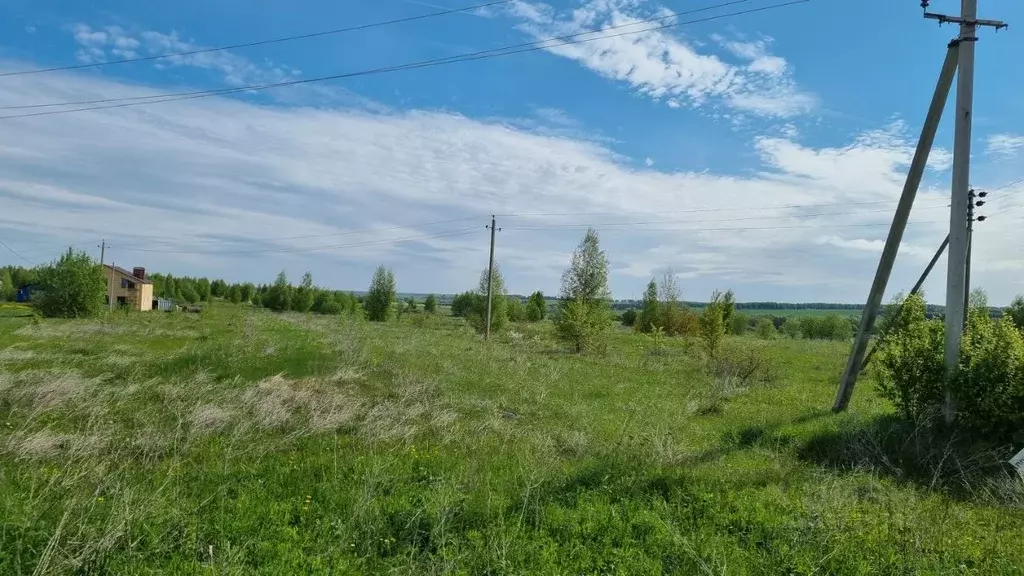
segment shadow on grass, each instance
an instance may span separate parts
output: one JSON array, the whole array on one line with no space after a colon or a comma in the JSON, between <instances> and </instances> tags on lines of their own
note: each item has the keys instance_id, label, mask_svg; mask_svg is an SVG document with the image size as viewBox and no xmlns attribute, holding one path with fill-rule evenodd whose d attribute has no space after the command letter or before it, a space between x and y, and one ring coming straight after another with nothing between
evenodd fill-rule
<instances>
[{"instance_id":1,"label":"shadow on grass","mask_svg":"<svg viewBox=\"0 0 1024 576\"><path fill-rule=\"evenodd\" d=\"M890 415L840 425L838 429L813 435L796 448L800 459L834 470L867 471L929 490L941 491L953 496L972 497L991 489L994 484L1014 479L1015 474L1007 461L1012 455L1011 447L978 439L965 432L947 429L927 422L914 423Z\"/></svg>"}]
</instances>

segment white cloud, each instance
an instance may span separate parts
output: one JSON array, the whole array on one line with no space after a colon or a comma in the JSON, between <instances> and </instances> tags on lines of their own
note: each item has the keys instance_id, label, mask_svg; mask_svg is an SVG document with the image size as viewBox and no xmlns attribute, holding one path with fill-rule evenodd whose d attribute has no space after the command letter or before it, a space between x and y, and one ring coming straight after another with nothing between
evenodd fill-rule
<instances>
[{"instance_id":1,"label":"white cloud","mask_svg":"<svg viewBox=\"0 0 1024 576\"><path fill-rule=\"evenodd\" d=\"M649 168L653 166L655 162L652 158L648 157L644 159L644 165Z\"/></svg>"},{"instance_id":2,"label":"white cloud","mask_svg":"<svg viewBox=\"0 0 1024 576\"><path fill-rule=\"evenodd\" d=\"M188 52L203 49L203 45L181 39L176 32L167 33L151 30L131 32L119 26L108 26L98 29L82 22L72 27L73 36L80 46L77 56L82 63L97 63L115 59L128 59L144 56L152 56ZM298 71L287 66L267 61L259 65L228 51L213 51L168 58L154 61L154 65L160 68L179 67L191 67L217 72L228 85L239 86L255 83L267 83L285 81L297 75Z\"/></svg>"},{"instance_id":3,"label":"white cloud","mask_svg":"<svg viewBox=\"0 0 1024 576\"><path fill-rule=\"evenodd\" d=\"M734 65L715 54L699 52L694 43L664 30L649 30L654 24L640 24L653 15L641 11L637 2L630 0L597 0L574 10L565 18L557 16L555 10L546 4L519 2L512 5L511 12L525 22L520 28L537 38L560 37L610 26L620 27L613 33L593 41L571 44L551 43L545 50L573 60L605 77L629 84L634 90L675 108L686 105L692 107L723 106L743 112L772 117L789 117L808 112L816 106L816 99L796 86L787 61L766 51L769 40L751 43L721 41L727 52L745 62ZM615 33L638 31L643 32L613 37ZM600 35L573 38L580 41ZM663 7L654 13L668 13Z\"/></svg>"},{"instance_id":4,"label":"white cloud","mask_svg":"<svg viewBox=\"0 0 1024 576\"><path fill-rule=\"evenodd\" d=\"M61 242L92 248L101 237L114 244L107 257L121 263L181 274L206 274L268 282L283 267L293 278L310 269L319 282L349 290L364 287L378 262L394 266L401 290L451 292L470 288L487 260L486 214L589 213L577 217L501 216L497 253L513 292L557 291L559 277L586 224L597 226L613 264L612 289L619 298L641 290L647 274L671 265L679 272L688 298L702 299L714 288L735 287L741 299L858 301L865 295L876 262L817 241L824 235L872 242L884 238L893 204L849 204L896 200L912 144L899 125L866 133L844 146L812 149L782 138L762 138L752 144L762 157L743 173L662 172L621 157L601 142L548 134L436 111L381 113L362 110L259 106L241 101L213 98L158 105L4 121L0 136L0 232L4 241L35 259L48 259ZM29 76L17 83L0 83L0 100L13 105L57 100L150 95L152 91L80 74ZM1000 240L975 252L978 285L991 287L994 303L1007 299L1023 231L993 219L985 225ZM908 245L929 247L945 235L945 190L923 189L906 237ZM904 251L891 286L904 290L919 272L920 258ZM367 233L353 231L459 218L465 221ZM230 254L224 251L289 250L336 245L326 250ZM441 231L468 231L469 236L422 238ZM410 237L421 240L397 244L364 244ZM778 206L836 204L843 206L778 208Z\"/></svg>"},{"instance_id":5,"label":"white cloud","mask_svg":"<svg viewBox=\"0 0 1024 576\"><path fill-rule=\"evenodd\" d=\"M1003 133L1001 134L994 134L989 136L987 142L987 154L1008 158L1014 156L1022 149L1024 149L1024 135L1016 135Z\"/></svg>"}]
</instances>

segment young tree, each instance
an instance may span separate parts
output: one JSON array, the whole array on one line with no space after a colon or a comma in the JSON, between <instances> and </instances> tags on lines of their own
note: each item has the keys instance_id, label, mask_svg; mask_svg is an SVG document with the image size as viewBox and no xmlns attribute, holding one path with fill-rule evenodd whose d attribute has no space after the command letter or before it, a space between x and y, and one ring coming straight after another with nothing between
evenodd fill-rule
<instances>
[{"instance_id":1,"label":"young tree","mask_svg":"<svg viewBox=\"0 0 1024 576\"><path fill-rule=\"evenodd\" d=\"M14 284L10 269L8 267L4 267L0 272L0 301L14 301L16 297L17 288Z\"/></svg>"},{"instance_id":2,"label":"young tree","mask_svg":"<svg viewBox=\"0 0 1024 576\"><path fill-rule=\"evenodd\" d=\"M1012 301L1006 312L1007 315L1018 329L1024 330L1024 296L1017 295Z\"/></svg>"},{"instance_id":3,"label":"young tree","mask_svg":"<svg viewBox=\"0 0 1024 576\"><path fill-rule=\"evenodd\" d=\"M227 297L229 287L225 281L220 279L216 279L210 282L210 295L213 297L219 297L223 298Z\"/></svg>"},{"instance_id":4,"label":"young tree","mask_svg":"<svg viewBox=\"0 0 1024 576\"><path fill-rule=\"evenodd\" d=\"M199 300L204 302L209 300L211 295L211 284L209 280L205 278L199 278L194 283L194 288Z\"/></svg>"},{"instance_id":5,"label":"young tree","mask_svg":"<svg viewBox=\"0 0 1024 576\"><path fill-rule=\"evenodd\" d=\"M536 291L527 298L526 311L526 319L531 322L536 322L544 319L547 312L547 305L543 293L540 291Z\"/></svg>"},{"instance_id":6,"label":"young tree","mask_svg":"<svg viewBox=\"0 0 1024 576\"><path fill-rule=\"evenodd\" d=\"M291 304L291 309L298 312L308 312L312 307L315 295L311 273L307 271L303 276L302 280L298 288L294 289Z\"/></svg>"},{"instance_id":7,"label":"young tree","mask_svg":"<svg viewBox=\"0 0 1024 576\"><path fill-rule=\"evenodd\" d=\"M479 295L472 291L468 291L458 294L453 298L451 306L451 315L457 317L467 317L477 306L476 301Z\"/></svg>"},{"instance_id":8,"label":"young tree","mask_svg":"<svg viewBox=\"0 0 1024 576\"><path fill-rule=\"evenodd\" d=\"M266 292L262 298L262 305L272 311L281 312L288 310L290 307L292 292L292 288L289 283L285 272L282 270L278 275L274 283Z\"/></svg>"},{"instance_id":9,"label":"young tree","mask_svg":"<svg viewBox=\"0 0 1024 576\"><path fill-rule=\"evenodd\" d=\"M226 289L225 294L226 299L232 303L237 304L242 301L241 295L242 291L238 284L233 284L228 288Z\"/></svg>"},{"instance_id":10,"label":"young tree","mask_svg":"<svg viewBox=\"0 0 1024 576\"><path fill-rule=\"evenodd\" d=\"M435 314L437 311L437 297L433 294L429 294L424 302L424 311L429 314Z\"/></svg>"},{"instance_id":11,"label":"young tree","mask_svg":"<svg viewBox=\"0 0 1024 576\"><path fill-rule=\"evenodd\" d=\"M606 254L600 247L597 232L593 229L588 229L583 239L574 251L570 265L563 275L559 318L556 321L556 332L560 339L572 344L577 352L598 347L603 343L609 324L609 314L608 301L610 297L608 286L609 263Z\"/></svg>"},{"instance_id":12,"label":"young tree","mask_svg":"<svg viewBox=\"0 0 1024 576\"><path fill-rule=\"evenodd\" d=\"M621 315L620 319L623 326L628 327L635 327L638 318L638 314L636 310L631 308L624 311Z\"/></svg>"},{"instance_id":13,"label":"young tree","mask_svg":"<svg viewBox=\"0 0 1024 576\"><path fill-rule=\"evenodd\" d=\"M777 334L774 324L770 318L763 316L757 319L755 327L755 332L758 337L762 339L769 339L774 338Z\"/></svg>"},{"instance_id":14,"label":"young tree","mask_svg":"<svg viewBox=\"0 0 1024 576\"><path fill-rule=\"evenodd\" d=\"M406 299L406 307L408 311L417 311L417 303L414 297L411 296Z\"/></svg>"},{"instance_id":15,"label":"young tree","mask_svg":"<svg viewBox=\"0 0 1024 576\"><path fill-rule=\"evenodd\" d=\"M240 296L242 302L250 302L255 294L256 290L255 286L251 283L245 283L240 286Z\"/></svg>"},{"instance_id":16,"label":"young tree","mask_svg":"<svg viewBox=\"0 0 1024 576\"><path fill-rule=\"evenodd\" d=\"M508 318L507 311L508 301L506 297L506 289L504 280L497 262L494 262L491 283L492 300L491 305L491 331L495 332L503 328ZM482 333L486 331L487 304L488 274L488 268L481 270L476 296L472 301L474 307L468 317L471 324L477 331Z\"/></svg>"},{"instance_id":17,"label":"young tree","mask_svg":"<svg viewBox=\"0 0 1024 576\"><path fill-rule=\"evenodd\" d=\"M658 298L658 287L656 281L652 278L645 291L643 297L641 310L637 316L636 329L644 333L649 333L661 326L662 317L660 305Z\"/></svg>"},{"instance_id":18,"label":"young tree","mask_svg":"<svg viewBox=\"0 0 1024 576\"><path fill-rule=\"evenodd\" d=\"M37 308L43 316L71 318L95 316L104 308L107 285L101 269L86 252L75 252L69 248L68 252L63 255L56 261L39 269L37 284L40 294L35 300Z\"/></svg>"},{"instance_id":19,"label":"young tree","mask_svg":"<svg viewBox=\"0 0 1024 576\"><path fill-rule=\"evenodd\" d=\"M750 318L748 315L740 313L732 313L727 322L725 319L727 315L727 304L723 309L723 322L725 322L728 334L741 335L747 333L750 323Z\"/></svg>"},{"instance_id":20,"label":"young tree","mask_svg":"<svg viewBox=\"0 0 1024 576\"><path fill-rule=\"evenodd\" d=\"M727 327L731 326L732 319L735 311L735 297L734 292L730 289L725 292L722 297L722 311L723 321Z\"/></svg>"},{"instance_id":21,"label":"young tree","mask_svg":"<svg viewBox=\"0 0 1024 576\"><path fill-rule=\"evenodd\" d=\"M509 296L507 299L507 316L510 322L522 322L526 320L526 315L525 308L518 296Z\"/></svg>"},{"instance_id":22,"label":"young tree","mask_svg":"<svg viewBox=\"0 0 1024 576\"><path fill-rule=\"evenodd\" d=\"M393 272L383 266L379 266L376 270L365 298L364 305L368 319L377 322L386 322L391 314L393 305L396 299L396 284Z\"/></svg>"},{"instance_id":23,"label":"young tree","mask_svg":"<svg viewBox=\"0 0 1024 576\"><path fill-rule=\"evenodd\" d=\"M725 325L723 319L723 311L722 294L716 291L702 313L700 320L700 333L703 346L709 358L714 359L717 355L725 334Z\"/></svg>"}]
</instances>

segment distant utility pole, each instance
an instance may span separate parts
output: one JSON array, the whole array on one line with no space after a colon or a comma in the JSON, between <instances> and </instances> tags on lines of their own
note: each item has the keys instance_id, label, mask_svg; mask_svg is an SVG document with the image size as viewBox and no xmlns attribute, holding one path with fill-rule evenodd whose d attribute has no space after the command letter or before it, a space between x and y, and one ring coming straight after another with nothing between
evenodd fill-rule
<instances>
[{"instance_id":1,"label":"distant utility pole","mask_svg":"<svg viewBox=\"0 0 1024 576\"><path fill-rule=\"evenodd\" d=\"M104 263L106 245L105 243L105 239L101 240L101 245L97 246L101 248L101 256L100 260L101 268Z\"/></svg>"},{"instance_id":2,"label":"distant utility pole","mask_svg":"<svg viewBox=\"0 0 1024 576\"><path fill-rule=\"evenodd\" d=\"M978 26L989 26L997 29L1007 27L1003 22L977 19L977 0L961 0L961 15L957 17L927 12L929 0L922 0L922 6L925 10L925 18L938 20L939 24L954 23L961 25L958 40L961 44L959 52L951 196L951 203L945 313L945 359L947 383L942 413L946 422L951 424L955 417L956 409L955 402L949 382L959 361L962 335L966 313L965 301L967 297L966 278L968 243L969 205L973 200L969 195L970 164L976 32Z\"/></svg>"},{"instance_id":3,"label":"distant utility pole","mask_svg":"<svg viewBox=\"0 0 1024 576\"><path fill-rule=\"evenodd\" d=\"M496 225L495 216L492 215L491 225L487 226L490 230L490 244L487 289L487 301L486 324L485 339L489 341L491 330L492 304L492 290L494 258L495 234L497 230Z\"/></svg>"}]
</instances>

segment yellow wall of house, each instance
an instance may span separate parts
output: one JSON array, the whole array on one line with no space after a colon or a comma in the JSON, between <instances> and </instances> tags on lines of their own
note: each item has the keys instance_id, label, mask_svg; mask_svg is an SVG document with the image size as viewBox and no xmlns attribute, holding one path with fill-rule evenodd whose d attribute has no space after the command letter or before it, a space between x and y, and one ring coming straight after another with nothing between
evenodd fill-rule
<instances>
[{"instance_id":1,"label":"yellow wall of house","mask_svg":"<svg viewBox=\"0 0 1024 576\"><path fill-rule=\"evenodd\" d=\"M126 306L128 306L135 310L148 311L152 310L153 290L153 285L139 283L137 278L130 275L125 275L114 270L112 276L110 268L106 268L105 273L108 285L108 295L116 305L119 298L123 298ZM122 288L122 279L126 279L130 282L134 282L135 288ZM111 279L114 285L111 288Z\"/></svg>"}]
</instances>

